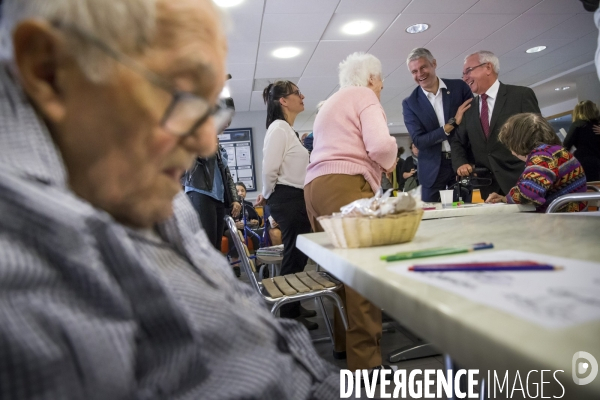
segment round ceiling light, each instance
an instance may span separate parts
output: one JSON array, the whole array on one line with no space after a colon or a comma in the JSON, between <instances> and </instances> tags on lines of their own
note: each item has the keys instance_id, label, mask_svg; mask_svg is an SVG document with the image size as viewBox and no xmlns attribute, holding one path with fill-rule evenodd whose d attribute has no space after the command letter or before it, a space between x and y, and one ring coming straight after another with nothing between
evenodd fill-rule
<instances>
[{"instance_id":1,"label":"round ceiling light","mask_svg":"<svg viewBox=\"0 0 600 400\"><path fill-rule=\"evenodd\" d=\"M562 89L560 88L555 88L555 91L559 91Z\"/></svg>"},{"instance_id":2,"label":"round ceiling light","mask_svg":"<svg viewBox=\"0 0 600 400\"><path fill-rule=\"evenodd\" d=\"M228 87L224 87L222 90L221 95L220 93L220 98L227 98L231 97L231 95L230 91Z\"/></svg>"},{"instance_id":3,"label":"round ceiling light","mask_svg":"<svg viewBox=\"0 0 600 400\"><path fill-rule=\"evenodd\" d=\"M420 33L426 31L429 27L429 25L424 23L418 23L420 24L415 24L410 26L406 28L406 32L412 34Z\"/></svg>"},{"instance_id":4,"label":"round ceiling light","mask_svg":"<svg viewBox=\"0 0 600 400\"><path fill-rule=\"evenodd\" d=\"M566 86L562 88L562 90L566 90L570 89L570 86Z\"/></svg>"},{"instance_id":5,"label":"round ceiling light","mask_svg":"<svg viewBox=\"0 0 600 400\"><path fill-rule=\"evenodd\" d=\"M291 58L295 57L301 53L300 49L293 47L283 47L273 51L272 55L275 57L280 58Z\"/></svg>"},{"instance_id":6,"label":"round ceiling light","mask_svg":"<svg viewBox=\"0 0 600 400\"><path fill-rule=\"evenodd\" d=\"M358 35L366 33L372 30L374 25L372 22L364 20L360 20L358 21L354 21L346 24L342 27L342 31L347 34L354 35Z\"/></svg>"},{"instance_id":7,"label":"round ceiling light","mask_svg":"<svg viewBox=\"0 0 600 400\"><path fill-rule=\"evenodd\" d=\"M537 46L526 50L526 53L535 53L540 52L546 49L546 46Z\"/></svg>"},{"instance_id":8,"label":"round ceiling light","mask_svg":"<svg viewBox=\"0 0 600 400\"><path fill-rule=\"evenodd\" d=\"M242 0L213 0L216 5L223 8L233 7L238 5L242 3L244 1Z\"/></svg>"}]
</instances>

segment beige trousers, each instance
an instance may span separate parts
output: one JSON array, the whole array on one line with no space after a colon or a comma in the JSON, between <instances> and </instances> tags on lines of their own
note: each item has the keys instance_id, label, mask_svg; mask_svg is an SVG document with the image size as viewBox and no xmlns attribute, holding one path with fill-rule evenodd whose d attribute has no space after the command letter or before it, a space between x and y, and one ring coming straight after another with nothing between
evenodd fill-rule
<instances>
[{"instance_id":1,"label":"beige trousers","mask_svg":"<svg viewBox=\"0 0 600 400\"><path fill-rule=\"evenodd\" d=\"M349 327L346 332L336 307L335 309L334 322L334 338L336 351L346 351L348 367L351 370L372 368L382 364L380 344L382 333L382 321L381 310L351 288L346 285L339 294L344 302L347 313ZM362 175L352 175L332 174L318 177L305 186L304 192L308 215L314 232L324 232L316 217L339 212L341 207L357 199L373 197L374 193L369 184Z\"/></svg>"}]
</instances>

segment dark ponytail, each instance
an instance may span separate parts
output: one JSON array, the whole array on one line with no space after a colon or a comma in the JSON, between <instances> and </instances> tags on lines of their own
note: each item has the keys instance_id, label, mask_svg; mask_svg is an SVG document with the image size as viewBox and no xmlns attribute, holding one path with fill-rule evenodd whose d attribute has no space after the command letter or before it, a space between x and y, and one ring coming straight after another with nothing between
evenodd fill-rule
<instances>
[{"instance_id":1,"label":"dark ponytail","mask_svg":"<svg viewBox=\"0 0 600 400\"><path fill-rule=\"evenodd\" d=\"M279 99L292 93L296 85L290 81L284 80L282 81L277 81L274 83L270 83L263 91L263 99L267 107L267 112L266 127L267 129L274 120L285 120L285 118L282 107L279 101Z\"/></svg>"}]
</instances>

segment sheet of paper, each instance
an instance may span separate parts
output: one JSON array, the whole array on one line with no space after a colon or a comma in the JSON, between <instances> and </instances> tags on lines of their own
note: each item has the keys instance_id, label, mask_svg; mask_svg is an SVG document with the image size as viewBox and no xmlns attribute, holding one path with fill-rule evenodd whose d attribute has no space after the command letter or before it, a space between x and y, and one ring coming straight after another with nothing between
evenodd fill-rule
<instances>
[{"instance_id":1,"label":"sheet of paper","mask_svg":"<svg viewBox=\"0 0 600 400\"><path fill-rule=\"evenodd\" d=\"M564 328L595 320L600 320L600 263L590 262L526 252L505 250L507 251L483 251L449 257L435 257L398 262L387 268L406 277L423 282L465 297L472 301L497 309L547 328ZM564 270L546 271L470 272L413 272L407 270L410 265L440 263L513 261L528 260L564 267Z\"/></svg>"},{"instance_id":2,"label":"sheet of paper","mask_svg":"<svg viewBox=\"0 0 600 400\"><path fill-rule=\"evenodd\" d=\"M251 151L250 146L237 146L236 149L236 156L237 164L238 166L242 166L251 165Z\"/></svg>"}]
</instances>

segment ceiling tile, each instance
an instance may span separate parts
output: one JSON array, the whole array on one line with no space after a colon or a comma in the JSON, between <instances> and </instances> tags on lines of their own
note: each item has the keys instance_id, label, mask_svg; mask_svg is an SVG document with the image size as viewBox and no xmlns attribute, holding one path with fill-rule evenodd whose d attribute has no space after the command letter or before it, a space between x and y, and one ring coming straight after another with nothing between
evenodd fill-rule
<instances>
[{"instance_id":1,"label":"ceiling tile","mask_svg":"<svg viewBox=\"0 0 600 400\"><path fill-rule=\"evenodd\" d=\"M237 80L239 79L231 79L226 82L226 87L228 87L232 95L238 93L248 93L252 91L253 79Z\"/></svg>"},{"instance_id":2,"label":"ceiling tile","mask_svg":"<svg viewBox=\"0 0 600 400\"><path fill-rule=\"evenodd\" d=\"M257 59L258 46L258 42L230 42L228 45L228 49L227 64L245 64L250 63L254 64Z\"/></svg>"},{"instance_id":3,"label":"ceiling tile","mask_svg":"<svg viewBox=\"0 0 600 400\"><path fill-rule=\"evenodd\" d=\"M231 75L233 79L253 79L254 75L255 63L246 63L242 64L236 63L228 63L227 66L227 72Z\"/></svg>"},{"instance_id":4,"label":"ceiling tile","mask_svg":"<svg viewBox=\"0 0 600 400\"><path fill-rule=\"evenodd\" d=\"M272 14L306 13L307 9L314 13L319 13L332 14L337 6L339 1L340 0L304 0L300 1L296 0L266 0L266 4L265 13Z\"/></svg>"},{"instance_id":5,"label":"ceiling tile","mask_svg":"<svg viewBox=\"0 0 600 400\"><path fill-rule=\"evenodd\" d=\"M310 77L304 76L298 81L298 86L302 91L303 93L308 94L312 93L322 95L328 95L336 88L338 84L338 80L337 76L321 77Z\"/></svg>"},{"instance_id":6,"label":"ceiling tile","mask_svg":"<svg viewBox=\"0 0 600 400\"><path fill-rule=\"evenodd\" d=\"M438 13L442 14L463 13L473 6L479 0L455 0L451 1L443 0L420 0L418 1L414 1L402 12L406 14L434 14Z\"/></svg>"},{"instance_id":7,"label":"ceiling tile","mask_svg":"<svg viewBox=\"0 0 600 400\"><path fill-rule=\"evenodd\" d=\"M241 112L245 112L249 111L250 104L251 92L247 92L243 93L231 94L234 101L236 112L236 113Z\"/></svg>"},{"instance_id":8,"label":"ceiling tile","mask_svg":"<svg viewBox=\"0 0 600 400\"><path fill-rule=\"evenodd\" d=\"M479 41L500 29L518 17L520 15L514 14L465 14L458 18L438 36L450 40L456 40L458 45L462 39L476 39Z\"/></svg>"},{"instance_id":9,"label":"ceiling tile","mask_svg":"<svg viewBox=\"0 0 600 400\"><path fill-rule=\"evenodd\" d=\"M227 37L229 42L234 42L238 41L245 42L258 42L260 36L262 16L261 14L251 14L247 15L241 14L233 14L231 17L231 25L227 32Z\"/></svg>"},{"instance_id":10,"label":"ceiling tile","mask_svg":"<svg viewBox=\"0 0 600 400\"><path fill-rule=\"evenodd\" d=\"M576 39L590 32L598 32L594 22L592 13L587 13L585 14L578 14L559 24L539 35L536 39L543 40L574 39ZM573 27L577 27L577 29L573 29Z\"/></svg>"},{"instance_id":11,"label":"ceiling tile","mask_svg":"<svg viewBox=\"0 0 600 400\"><path fill-rule=\"evenodd\" d=\"M337 13L355 14L364 13L366 14L371 13L400 14L411 1L412 0L367 0L369 1L361 0L341 0L335 11Z\"/></svg>"},{"instance_id":12,"label":"ceiling tile","mask_svg":"<svg viewBox=\"0 0 600 400\"><path fill-rule=\"evenodd\" d=\"M262 63L260 62L256 64L255 79L262 79L267 78L272 79L279 79L287 77L300 77L305 69L306 62L300 62L296 59L292 60L282 60L275 62Z\"/></svg>"},{"instance_id":13,"label":"ceiling tile","mask_svg":"<svg viewBox=\"0 0 600 400\"><path fill-rule=\"evenodd\" d=\"M544 0L533 7L526 12L526 14L572 14L584 11L582 4L575 4L572 0Z\"/></svg>"},{"instance_id":14,"label":"ceiling tile","mask_svg":"<svg viewBox=\"0 0 600 400\"><path fill-rule=\"evenodd\" d=\"M266 111L266 106L262 97L262 91L253 91L252 93L251 91L250 107L250 111Z\"/></svg>"},{"instance_id":15,"label":"ceiling tile","mask_svg":"<svg viewBox=\"0 0 600 400\"><path fill-rule=\"evenodd\" d=\"M484 13L503 14L520 14L525 12L539 3L542 0L500 0L502 1L494 0L481 0L466 12L471 13L480 14Z\"/></svg>"},{"instance_id":16,"label":"ceiling tile","mask_svg":"<svg viewBox=\"0 0 600 400\"><path fill-rule=\"evenodd\" d=\"M328 26L323 35L322 40L351 40L374 41L382 35L394 20L398 14L374 14L370 13L360 14L336 14L333 15ZM342 32L342 28L345 24L356 20L364 20L372 22L374 26L373 30L361 35L350 35Z\"/></svg>"},{"instance_id":17,"label":"ceiling tile","mask_svg":"<svg viewBox=\"0 0 600 400\"><path fill-rule=\"evenodd\" d=\"M541 41L538 39L534 39L527 42L504 54L505 56L510 57L518 57L520 56L527 59L533 59L537 58L542 57L555 51L559 49L568 44L573 42L573 38L564 38L566 39L554 40L547 40ZM541 52L535 53L526 53L527 49L544 44L547 48Z\"/></svg>"},{"instance_id":18,"label":"ceiling tile","mask_svg":"<svg viewBox=\"0 0 600 400\"><path fill-rule=\"evenodd\" d=\"M280 41L319 41L330 20L331 14L265 14L260 38L261 42Z\"/></svg>"},{"instance_id":19,"label":"ceiling tile","mask_svg":"<svg viewBox=\"0 0 600 400\"><path fill-rule=\"evenodd\" d=\"M333 60L318 62L311 60L307 65L303 73L302 77L314 77L329 76L338 77L338 67L339 61Z\"/></svg>"},{"instance_id":20,"label":"ceiling tile","mask_svg":"<svg viewBox=\"0 0 600 400\"><path fill-rule=\"evenodd\" d=\"M385 33L382 38L389 37L393 38L398 43L405 40L418 40L425 44L440 34L458 18L461 14L402 14L395 20L393 24ZM429 24L429 29L419 34L410 34L406 32L406 28L417 23L425 23Z\"/></svg>"}]
</instances>

